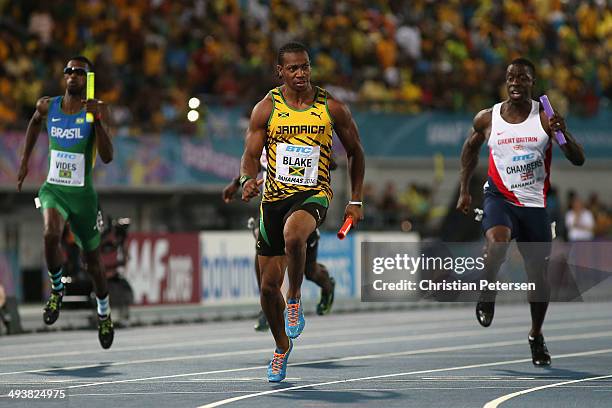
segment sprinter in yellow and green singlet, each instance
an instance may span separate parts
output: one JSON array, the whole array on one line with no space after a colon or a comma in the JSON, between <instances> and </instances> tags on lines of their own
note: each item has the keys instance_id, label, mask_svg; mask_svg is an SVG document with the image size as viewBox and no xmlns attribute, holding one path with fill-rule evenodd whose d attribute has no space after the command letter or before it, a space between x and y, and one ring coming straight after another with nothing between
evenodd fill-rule
<instances>
[{"instance_id":1,"label":"sprinter in yellow and green singlet","mask_svg":"<svg viewBox=\"0 0 612 408\"><path fill-rule=\"evenodd\" d=\"M268 381L279 382L285 378L288 358L293 345L292 340L300 335L305 325L300 290L304 274L307 238L324 220L332 195L330 176L333 131L335 131L346 150L351 184L351 197L345 209L345 217L351 217L355 226L362 218L362 191L365 163L363 150L356 125L347 106L334 98L324 89L310 83L310 59L305 45L293 42L280 47L276 70L284 85L270 91L253 109L246 137L245 148L241 163L242 200L248 201L260 194L259 187L264 180L256 180L260 157L264 148L268 160L264 192L260 208L260 225L257 246L258 261L261 273L261 305L268 321L277 347L268 368ZM280 290L286 267L288 272L289 284L286 303Z\"/></svg>"}]
</instances>

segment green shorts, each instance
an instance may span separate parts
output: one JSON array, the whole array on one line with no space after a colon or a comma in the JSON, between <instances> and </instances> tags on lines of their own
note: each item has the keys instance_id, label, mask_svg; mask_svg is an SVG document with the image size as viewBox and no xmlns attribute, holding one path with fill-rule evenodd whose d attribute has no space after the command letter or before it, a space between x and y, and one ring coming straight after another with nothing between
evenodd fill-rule
<instances>
[{"instance_id":1,"label":"green shorts","mask_svg":"<svg viewBox=\"0 0 612 408\"><path fill-rule=\"evenodd\" d=\"M100 245L100 233L97 220L98 214L98 198L96 192L92 189L84 189L83 191L71 192L67 192L63 189L55 187L45 182L41 187L38 194L41 205L41 211L48 208L53 208L57 210L66 221L70 223L70 227L75 236L75 241L80 248L87 252L94 250Z\"/></svg>"}]
</instances>

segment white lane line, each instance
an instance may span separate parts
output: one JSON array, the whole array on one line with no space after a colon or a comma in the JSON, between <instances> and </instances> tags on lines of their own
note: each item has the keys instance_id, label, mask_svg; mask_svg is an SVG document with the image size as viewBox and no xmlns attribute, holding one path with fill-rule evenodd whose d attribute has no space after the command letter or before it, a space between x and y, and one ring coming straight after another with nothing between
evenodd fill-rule
<instances>
[{"instance_id":1,"label":"white lane line","mask_svg":"<svg viewBox=\"0 0 612 408\"><path fill-rule=\"evenodd\" d=\"M172 329L182 329L184 325L172 325L168 328L146 327L133 327L120 330L122 334L130 333L126 341L130 343L142 344L142 341L153 339L157 342L174 341L176 337ZM326 318L324 324L315 321L310 327L316 330L327 330L326 326L332 326L334 330L344 330L359 327L366 327L375 330L375 328L388 327L388 323L376 324L377 320L366 325L359 325L359 320L370 319L378 314L366 313L359 315L353 315L349 323L343 324L347 319L334 319L334 315ZM210 328L220 337L227 338L244 334L245 330L243 326L217 327L228 323L215 323L211 326L207 323L194 327L190 326L189 334L199 331L206 335L210 334ZM416 316L412 313L408 314L403 313L394 323L398 326L432 321L431 317ZM51 347L65 347L67 340L44 340L35 342L29 342L26 347L30 348L39 347L47 349ZM21 340L40 339L40 333L24 334L0 338L0 342L10 341L17 337ZM581 320L585 318L599 318L610 317L608 313L598 316L591 313L584 316L577 316L575 320ZM2 345L3 349L16 348L24 349L24 341L18 343ZM92 340L80 340L70 340L70 345L90 345ZM57 330L45 333L45 337L57 337L68 333ZM451 318L446 316L434 320L438 323L456 322L457 318ZM500 318L506 322L520 322L525 320L512 316ZM77 330L76 332L82 333L87 332L91 334L92 330ZM173 332L171 335L163 335L168 331ZM69 334L70 339L75 337Z\"/></svg>"},{"instance_id":2,"label":"white lane line","mask_svg":"<svg viewBox=\"0 0 612 408\"><path fill-rule=\"evenodd\" d=\"M104 353L106 354L115 354L120 352L175 348L183 347L238 343L243 344L247 342L264 342L269 343L269 337L265 336L261 336L245 338L243 328L240 334L232 338L225 337L214 339L177 342L168 340L165 344L156 338L157 344L147 345L138 345L127 347L114 347ZM386 333L407 330L402 326L395 326L395 329L389 330L385 325L375 326L363 326L357 330L327 330L310 334L309 339L323 338L328 339L336 335L341 335L344 337L358 337L358 335L376 334L380 333L381 326L387 328ZM21 362L28 359L43 359L81 355L95 355L100 352L99 347L94 349L61 352L21 355L17 355L6 357L0 357L0 362L13 361L17 361ZM421 331L431 329L438 329L440 325L439 321L428 324L422 324L418 327ZM604 325L608 326L612 323L612 319L606 320L598 319L589 321L588 325ZM474 325L472 322L463 322L455 325L451 324L444 327L447 329L454 327L462 327L467 328ZM509 319L503 323L517 323L523 320L515 318ZM62 342L61 347L65 346L67 342ZM448 320L452 323L457 321ZM90 340L87 344L91 344ZM21 347L23 351L23 345Z\"/></svg>"},{"instance_id":3,"label":"white lane line","mask_svg":"<svg viewBox=\"0 0 612 408\"><path fill-rule=\"evenodd\" d=\"M501 342L491 342L467 345L430 348L413 350L398 352L393 352L365 355L359 355L330 359L309 361L297 363L289 363L290 367L360 360L385 358L402 356L470 350L474 349L520 345L525 344L525 341L505 341ZM218 370L194 373L187 373L159 376L142 378L108 381L75 385L67 387L65 389L80 388L113 384L140 382L154 380L173 378L179 378L202 375L239 372L263 369L267 367L267 365L256 366L230 369ZM553 337L548 338L549 341L568 341L572 340L605 337L612 337L612 331L588 333L577 335L569 335ZM531 361L527 359L524 361Z\"/></svg>"},{"instance_id":4,"label":"white lane line","mask_svg":"<svg viewBox=\"0 0 612 408\"><path fill-rule=\"evenodd\" d=\"M439 372L453 371L477 368L489 367L530 362L532 359L520 359L516 360L511 360L461 366L450 367L417 371L397 373L365 377L331 381L270 390L230 398L199 406L198 408L212 408L251 398L296 390L331 385L386 378L391 378L401 376L436 373ZM612 353L612 348L607 349L584 352L567 354L555 356L555 359L575 357ZM594 377L597 378L605 378L603 377Z\"/></svg>"},{"instance_id":5,"label":"white lane line","mask_svg":"<svg viewBox=\"0 0 612 408\"><path fill-rule=\"evenodd\" d=\"M166 342L170 343L176 339L175 333L165 337L164 333L172 329L152 327L134 327L121 330L121 340L127 343L142 344L146 341L154 338L157 344ZM335 321L329 320L337 316L332 315L325 320L325 325L316 320L310 329L324 330L327 337L328 333L327 328L329 322L334 330L352 328L356 326L371 328L373 332L382 327L388 328L388 322L376 326L376 318L373 323L368 320L367 325L359 325L359 321L375 317L381 313L364 313L351 317L351 322L345 326ZM419 316L414 316L410 310L399 316L404 318L393 322L398 326L431 321L431 317L423 318ZM56 346L65 348L66 340L50 340L26 344L29 350L39 347L47 350ZM584 315L574 313L575 320L579 321L585 318L596 319L610 318L609 313L601 314L595 314L603 309L590 312L586 309ZM219 336L226 338L244 334L244 329L232 326L228 328L222 327ZM23 341L16 344L3 344L2 347L6 354L13 354L22 350L25 345ZM25 334L0 338L0 343L17 337L21 340L28 340L41 337L39 332L34 334ZM502 322L507 323L523 322L524 318L512 316L496 317L496 325ZM449 317L446 313L443 318L435 318L435 324L457 322L457 317ZM92 340L83 340L75 339L70 341L71 346L90 345ZM208 325L203 325L190 330L190 335L200 329L205 334L209 334ZM546 324L555 324L566 321L566 319L557 319L551 315ZM48 337L66 334L65 332L53 331L44 334ZM16 352L8 352L12 348L17 348ZM179 330L185 325L175 325ZM82 330L77 330L81 333L92 331ZM9 361L4 358L0 358L0 361ZM213 329L218 330L215 322ZM90 350L97 353L99 349ZM418 327L425 327L428 325L421 325ZM90 353L84 349L83 353ZM450 313L457 310L449 310ZM71 334L69 338L75 338ZM112 348L109 352L116 350ZM47 358L49 354L44 354ZM468 326L467 322L463 325Z\"/></svg>"},{"instance_id":6,"label":"white lane line","mask_svg":"<svg viewBox=\"0 0 612 408\"><path fill-rule=\"evenodd\" d=\"M117 366L194 360L264 353L269 353L270 348L260 348L234 351L167 357L151 359L145 359L80 365L38 369L7 372L0 372L0 376L58 371L65 371L92 368L113 367ZM384 344L420 340L428 340L451 337L453 338L474 336L474 329L467 330L420 334L419 335L397 336L382 338L374 338L366 340L359 340L300 346L300 350L324 349L334 347L350 347L362 345L379 344ZM573 329L589 327L600 325L609 325L609 320L598 320L569 323L553 324L547 325L547 330L564 329ZM498 334L513 333L524 330L524 325L501 328L497 328L487 331L487 334L493 335ZM608 332L599 332L603 334Z\"/></svg>"},{"instance_id":7,"label":"white lane line","mask_svg":"<svg viewBox=\"0 0 612 408\"><path fill-rule=\"evenodd\" d=\"M126 347L113 347L104 354L115 354L120 352L175 348L176 347L203 346L209 345L254 342L269 342L269 337L244 337L244 329L236 336L232 337L222 336L216 339L183 341L175 343L174 338L162 339L155 338L157 344L145 345L137 345ZM357 330L329 330L319 331L309 334L309 339L322 338L328 339L336 334L345 337L380 333L381 326L387 329L386 333L406 330L405 326L397 325L389 331L388 324L384 325L374 325L362 326ZM81 355L95 355L100 352L99 348L83 350L80 347L78 351L55 352L51 354L47 352L39 354L17 355L6 357L0 357L0 362L13 361L21 362L28 359L43 359ZM459 322L455 319L443 322L452 324L444 326L446 329L463 327L468 328L473 326L473 322ZM582 322L589 325L603 325L608 326L612 323L612 319L595 319ZM432 323L419 325L420 331L431 329L439 329L441 321L436 321ZM523 322L523 318L506 318L496 322L506 324ZM130 343L134 342L133 338L128 338ZM65 341L60 344L63 348L66 344ZM85 343L91 344L92 340ZM23 350L23 343L20 348ZM553 328L555 323L551 323Z\"/></svg>"},{"instance_id":8,"label":"white lane line","mask_svg":"<svg viewBox=\"0 0 612 408\"><path fill-rule=\"evenodd\" d=\"M524 390L505 395L493 400L486 403L482 408L497 408L501 404L513 398L530 393L546 389L551 388L572 384L589 381L594 381L607 378L612 378L612 375L606 375L604 376L592 377L562 382L545 385Z\"/></svg>"}]
</instances>

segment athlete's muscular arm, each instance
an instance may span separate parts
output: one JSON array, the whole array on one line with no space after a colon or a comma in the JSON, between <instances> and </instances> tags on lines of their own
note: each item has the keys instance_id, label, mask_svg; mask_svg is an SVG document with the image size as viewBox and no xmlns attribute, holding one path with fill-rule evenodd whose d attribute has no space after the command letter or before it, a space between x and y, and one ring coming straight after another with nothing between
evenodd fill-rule
<instances>
[{"instance_id":1,"label":"athlete's muscular arm","mask_svg":"<svg viewBox=\"0 0 612 408\"><path fill-rule=\"evenodd\" d=\"M245 139L245 149L241 161L241 167L240 174L243 179L245 175L250 178L242 184L242 199L247 202L252 198L259 195L259 185L263 184L263 179L258 181L256 178L259 170L261 153L265 143L266 137L267 124L271 113L272 113L273 105L269 95L268 95L258 103L254 108L251 114L250 120Z\"/></svg>"},{"instance_id":2,"label":"athlete's muscular arm","mask_svg":"<svg viewBox=\"0 0 612 408\"><path fill-rule=\"evenodd\" d=\"M90 99L85 102L86 106L87 112L91 112L95 117L93 126L96 137L96 146L99 153L100 157L104 163L108 163L112 161L114 151L111 139L110 120L111 120L109 107L103 101L95 99Z\"/></svg>"},{"instance_id":3,"label":"athlete's muscular arm","mask_svg":"<svg viewBox=\"0 0 612 408\"><path fill-rule=\"evenodd\" d=\"M26 142L22 157L18 174L18 179L17 190L21 192L22 185L28 173L28 162L39 135L43 123L47 116L49 107L50 98L45 96L39 99L36 105L36 109L29 122L26 132Z\"/></svg>"},{"instance_id":4,"label":"athlete's muscular arm","mask_svg":"<svg viewBox=\"0 0 612 408\"><path fill-rule=\"evenodd\" d=\"M348 167L351 183L351 201L362 201L363 193L363 184L365 169L365 158L357 127L347 106L343 103L328 96L328 108L334 122L334 128L346 151L348 162ZM345 210L345 218L349 216L353 218L354 225L357 225L363 217L362 207L358 205L352 205L348 204Z\"/></svg>"},{"instance_id":5,"label":"athlete's muscular arm","mask_svg":"<svg viewBox=\"0 0 612 408\"><path fill-rule=\"evenodd\" d=\"M473 126L468 137L464 143L461 154L460 189L460 193L456 209L468 215L471 203L471 195L469 192L469 184L474 171L478 163L478 156L482 145L488 139L490 132L492 120L492 116L491 109L487 109L479 112L475 117L473 121Z\"/></svg>"},{"instance_id":6,"label":"athlete's muscular arm","mask_svg":"<svg viewBox=\"0 0 612 408\"><path fill-rule=\"evenodd\" d=\"M564 135L567 143L561 146L560 147L569 161L576 166L580 166L584 164L585 158L583 147L578 143L576 141L571 133L567 130L564 118L555 111L555 114L550 118L548 118L543 110L540 110L540 118L544 129L554 141L558 143L554 134L557 130L561 131Z\"/></svg>"}]
</instances>

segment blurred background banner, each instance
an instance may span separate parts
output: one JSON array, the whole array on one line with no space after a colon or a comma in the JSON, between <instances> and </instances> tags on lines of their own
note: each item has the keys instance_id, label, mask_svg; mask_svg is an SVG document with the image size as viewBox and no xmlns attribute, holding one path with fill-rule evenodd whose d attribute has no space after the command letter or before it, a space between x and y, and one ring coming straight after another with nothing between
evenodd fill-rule
<instances>
[{"instance_id":1,"label":"blurred background banner","mask_svg":"<svg viewBox=\"0 0 612 408\"><path fill-rule=\"evenodd\" d=\"M200 261L202 281L201 294L203 303L250 301L256 302L259 298L259 293L255 276L255 240L250 231L229 231L225 232L213 231L205 231L200 233Z\"/></svg>"},{"instance_id":2,"label":"blurred background banner","mask_svg":"<svg viewBox=\"0 0 612 408\"><path fill-rule=\"evenodd\" d=\"M115 156L111 166L98 165L95 174L96 185L102 187L125 186L193 186L205 184L217 185L237 176L243 148L244 129L239 122L239 109L230 109L218 118L212 112L208 117L219 127L202 137L179 136L171 132L160 135L119 136L114 139ZM449 158L456 158L470 129L472 116L464 114L427 113L416 116L401 114L356 111L354 116L360 130L367 157L401 159L429 158L437 153ZM612 158L612 138L608 129L612 121L612 111L587 119L576 117L567 118L570 129L576 129L588 159ZM21 151L25 138L24 132L4 132L0 138L0 186L10 188L15 186ZM30 172L26 182L31 185L39 185L46 178L48 141L42 135L30 161ZM336 138L334 151L340 156L344 150ZM558 149L554 149L554 155L558 157L562 155ZM481 149L481 157L488 154L486 149Z\"/></svg>"},{"instance_id":3,"label":"blurred background banner","mask_svg":"<svg viewBox=\"0 0 612 408\"><path fill-rule=\"evenodd\" d=\"M130 233L128 244L128 261L126 267L125 274L132 287L136 304L143 305L197 303L201 300L199 291L200 283L199 252L198 235L194 233L172 234Z\"/></svg>"}]
</instances>

